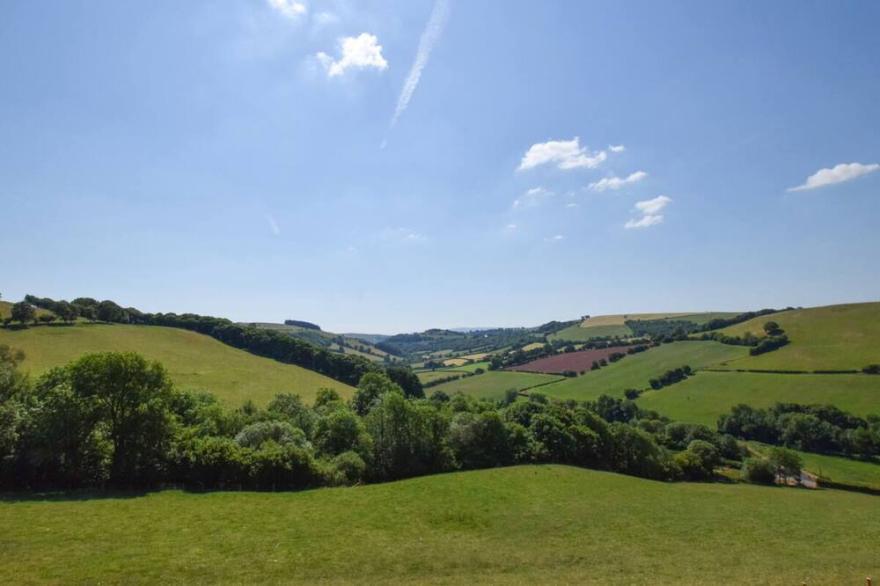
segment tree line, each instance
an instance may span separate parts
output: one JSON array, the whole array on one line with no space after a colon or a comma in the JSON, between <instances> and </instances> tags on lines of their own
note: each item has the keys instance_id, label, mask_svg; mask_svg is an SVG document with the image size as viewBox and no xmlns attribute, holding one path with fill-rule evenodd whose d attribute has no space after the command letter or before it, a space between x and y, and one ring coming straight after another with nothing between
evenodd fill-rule
<instances>
[{"instance_id":1,"label":"tree line","mask_svg":"<svg viewBox=\"0 0 880 586\"><path fill-rule=\"evenodd\" d=\"M743 454L735 439L702 426L672 422L625 399L603 396L593 402L555 401L536 393L527 398L510 395L499 402L437 392L427 398L413 395L383 372L365 372L351 400L344 400L333 390L320 390L313 405L306 405L296 394L279 394L264 408L248 403L237 409L223 408L212 395L188 393L174 387L162 366L134 354L107 353L88 355L31 382L16 369L21 356L4 347L0 352L0 487L5 490L93 487L153 487L172 483L195 489L245 488L274 490L385 481L433 473L527 463L556 462L669 481L712 479L719 463L740 461Z\"/></svg>"}]
</instances>

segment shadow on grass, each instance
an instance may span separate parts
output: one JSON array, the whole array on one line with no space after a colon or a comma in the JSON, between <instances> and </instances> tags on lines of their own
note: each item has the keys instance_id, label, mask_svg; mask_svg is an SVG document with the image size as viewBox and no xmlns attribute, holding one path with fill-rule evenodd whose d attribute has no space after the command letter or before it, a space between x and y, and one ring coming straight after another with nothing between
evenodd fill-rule
<instances>
[{"instance_id":1,"label":"shadow on grass","mask_svg":"<svg viewBox=\"0 0 880 586\"><path fill-rule=\"evenodd\" d=\"M68 502L102 500L125 500L143 497L155 492L159 492L160 489L142 490L116 490L79 489L63 491L62 490L0 493L0 503L33 502Z\"/></svg>"}]
</instances>

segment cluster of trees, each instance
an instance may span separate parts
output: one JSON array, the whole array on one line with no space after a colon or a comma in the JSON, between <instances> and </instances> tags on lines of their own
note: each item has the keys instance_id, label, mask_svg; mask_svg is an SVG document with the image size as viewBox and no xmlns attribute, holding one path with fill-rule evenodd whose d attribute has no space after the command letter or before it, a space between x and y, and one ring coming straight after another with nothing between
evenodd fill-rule
<instances>
[{"instance_id":1,"label":"cluster of trees","mask_svg":"<svg viewBox=\"0 0 880 586\"><path fill-rule=\"evenodd\" d=\"M773 351L786 345L790 342L786 335L782 334L765 338L749 350L750 355L754 356Z\"/></svg>"},{"instance_id":2,"label":"cluster of trees","mask_svg":"<svg viewBox=\"0 0 880 586\"><path fill-rule=\"evenodd\" d=\"M685 320L667 319L655 319L653 320L629 320L625 321L625 325L631 329L636 336L649 337L655 341L659 341L687 339L687 335L701 330L701 326L693 322Z\"/></svg>"},{"instance_id":3,"label":"cluster of trees","mask_svg":"<svg viewBox=\"0 0 880 586\"><path fill-rule=\"evenodd\" d=\"M802 459L794 452L785 448L773 447L765 457L760 456L748 458L744 461L741 469L743 478L755 483L768 484L775 484L778 480L786 484L790 478L799 479L802 467Z\"/></svg>"},{"instance_id":4,"label":"cluster of trees","mask_svg":"<svg viewBox=\"0 0 880 586\"><path fill-rule=\"evenodd\" d=\"M880 455L880 416L861 418L829 405L778 404L769 409L760 409L741 404L732 408L731 412L719 417L718 432L749 440L753 440L803 451L861 457L871 457Z\"/></svg>"},{"instance_id":5,"label":"cluster of trees","mask_svg":"<svg viewBox=\"0 0 880 586\"><path fill-rule=\"evenodd\" d=\"M318 325L310 322L299 320L288 319L284 321L284 325L293 326L320 331L322 329Z\"/></svg>"},{"instance_id":6,"label":"cluster of trees","mask_svg":"<svg viewBox=\"0 0 880 586\"><path fill-rule=\"evenodd\" d=\"M690 366L685 365L681 367L667 371L657 378L650 379L649 383L652 389L657 390L666 386L671 385L686 379L694 373Z\"/></svg>"},{"instance_id":7,"label":"cluster of trees","mask_svg":"<svg viewBox=\"0 0 880 586\"><path fill-rule=\"evenodd\" d=\"M866 366L861 370L865 374L880 375L880 364L874 364Z\"/></svg>"},{"instance_id":8,"label":"cluster of trees","mask_svg":"<svg viewBox=\"0 0 880 586\"><path fill-rule=\"evenodd\" d=\"M264 409L249 403L238 409L224 409L213 397L175 390L163 368L134 354L109 353L86 356L64 368L54 369L32 384L16 370L19 357L6 349L0 350L0 485L3 489L154 486L171 483L196 488L294 489L315 486L384 481L451 470L481 468L533 462L560 462L664 480L713 478L714 468L725 459L738 460L742 455L735 440L701 426L673 423L628 401L605 396L588 403L550 401L537 393L526 399L513 394L499 403L437 392L429 398L411 396L385 373L369 372L363 376L352 399L344 402L333 390L321 390L312 406L305 405L297 395L280 394Z\"/></svg>"}]
</instances>

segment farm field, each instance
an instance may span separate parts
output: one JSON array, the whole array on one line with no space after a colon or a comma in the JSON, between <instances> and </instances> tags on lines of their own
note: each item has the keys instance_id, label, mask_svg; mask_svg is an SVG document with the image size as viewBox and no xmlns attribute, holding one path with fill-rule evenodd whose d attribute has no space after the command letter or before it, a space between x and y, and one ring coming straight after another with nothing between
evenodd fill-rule
<instances>
[{"instance_id":1,"label":"farm field","mask_svg":"<svg viewBox=\"0 0 880 586\"><path fill-rule=\"evenodd\" d=\"M565 379L540 390L547 395L563 399L588 400L594 399L603 394L622 396L624 391L629 388L642 389L649 387L649 380L669 370L687 365L697 369L714 366L747 354L747 349L739 346L724 345L717 342L683 341L658 346L637 354L629 355L621 360L597 371L589 371L581 376Z\"/></svg>"},{"instance_id":2,"label":"farm field","mask_svg":"<svg viewBox=\"0 0 880 586\"><path fill-rule=\"evenodd\" d=\"M745 358L730 364L731 368L757 369L828 370L860 369L869 364L880 363L880 303L859 303L786 311L758 318L720 330L727 335L741 335L748 332L763 336L763 324L772 320L780 325L791 340L790 344L775 351L758 356Z\"/></svg>"},{"instance_id":3,"label":"farm field","mask_svg":"<svg viewBox=\"0 0 880 586\"><path fill-rule=\"evenodd\" d=\"M460 369L440 369L432 371L430 370L416 372L417 376L422 383L427 383L432 381L457 375L462 375L467 374L467 371Z\"/></svg>"},{"instance_id":4,"label":"farm field","mask_svg":"<svg viewBox=\"0 0 880 586\"><path fill-rule=\"evenodd\" d=\"M435 391L442 391L450 395L461 393L481 398L494 399L503 398L505 392L512 389L520 391L533 387L562 380L562 377L544 374L501 371L490 371L483 374L444 383L428 389L427 395Z\"/></svg>"},{"instance_id":5,"label":"farm field","mask_svg":"<svg viewBox=\"0 0 880 586\"><path fill-rule=\"evenodd\" d=\"M880 491L880 461L867 461L796 451L801 458L805 470L836 483L856 487L861 487ZM750 449L762 454L771 447L757 442L749 442Z\"/></svg>"},{"instance_id":6,"label":"farm field","mask_svg":"<svg viewBox=\"0 0 880 586\"><path fill-rule=\"evenodd\" d=\"M735 312L685 312L681 313L638 313L595 316L560 331L549 338L570 341L583 341L600 337L628 337L633 335L632 330L624 323L629 320L655 320L672 319L689 321L701 325L713 319L720 318L727 318L739 315Z\"/></svg>"},{"instance_id":7,"label":"farm field","mask_svg":"<svg viewBox=\"0 0 880 586\"><path fill-rule=\"evenodd\" d=\"M576 372L589 371L593 363L604 359L607 360L612 354L619 353L625 354L630 346L616 346L608 348L583 350L553 355L542 358L520 365L513 366L506 369L511 371L532 372L537 372L551 374L560 374L567 370Z\"/></svg>"},{"instance_id":8,"label":"farm field","mask_svg":"<svg viewBox=\"0 0 880 586\"><path fill-rule=\"evenodd\" d=\"M565 466L524 466L423 477L394 483L291 493L224 492L197 494L169 491L140 496L0 499L0 524L4 529L0 551L0 583L270 583L293 582L372 583L619 583L623 567L629 584L801 584L862 584L865 576L880 574L876 545L880 540L880 511L876 497L836 490L814 491L745 485L663 483Z\"/></svg>"},{"instance_id":9,"label":"farm field","mask_svg":"<svg viewBox=\"0 0 880 586\"><path fill-rule=\"evenodd\" d=\"M862 375L775 374L702 371L682 382L654 391L645 392L637 401L641 407L654 410L675 420L706 424L714 429L719 415L729 412L730 408L741 403L757 407L769 407L778 402L788 402L806 404L831 404L857 415L880 414L880 376Z\"/></svg>"},{"instance_id":10,"label":"farm field","mask_svg":"<svg viewBox=\"0 0 880 586\"><path fill-rule=\"evenodd\" d=\"M575 342L581 342L590 340L595 338L614 337L618 337L625 338L633 335L632 330L623 324L615 325L592 326L588 328L583 327L578 324L574 324L547 337L551 340L559 340Z\"/></svg>"},{"instance_id":11,"label":"farm field","mask_svg":"<svg viewBox=\"0 0 880 586\"><path fill-rule=\"evenodd\" d=\"M455 370L468 372L472 372L481 367L484 370L488 370L489 362L487 361L482 361L480 362L474 362L457 367Z\"/></svg>"},{"instance_id":12,"label":"farm field","mask_svg":"<svg viewBox=\"0 0 880 586\"><path fill-rule=\"evenodd\" d=\"M55 366L62 366L86 353L109 351L132 351L163 364L176 384L185 389L212 393L229 405L238 406L248 399L262 405L282 391L296 393L309 403L319 388L333 388L343 396L351 396L354 388L309 370L257 356L224 344L208 336L181 329L152 326L78 324L74 326L42 326L19 330L0 329L0 343L23 350L27 356L21 368L37 375Z\"/></svg>"}]
</instances>

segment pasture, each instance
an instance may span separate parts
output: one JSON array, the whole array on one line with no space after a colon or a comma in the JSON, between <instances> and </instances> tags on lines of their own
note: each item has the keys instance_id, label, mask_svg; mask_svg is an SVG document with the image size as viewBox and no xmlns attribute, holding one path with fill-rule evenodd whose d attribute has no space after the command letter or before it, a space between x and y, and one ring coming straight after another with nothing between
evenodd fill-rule
<instances>
[{"instance_id":1,"label":"pasture","mask_svg":"<svg viewBox=\"0 0 880 586\"><path fill-rule=\"evenodd\" d=\"M91 498L87 495L0 497L0 582L10 584L63 583L459 583L706 584L863 584L865 576L880 574L880 509L874 496L831 490L806 490L746 485L665 483L563 466L525 466L430 476L393 483L290 493L225 492L194 494L175 491Z\"/></svg>"},{"instance_id":2,"label":"pasture","mask_svg":"<svg viewBox=\"0 0 880 586\"><path fill-rule=\"evenodd\" d=\"M73 326L42 326L19 330L0 329L0 343L23 350L27 356L21 368L36 376L53 367L62 366L87 353L111 351L132 351L163 364L176 384L183 389L213 393L228 405L238 406L248 399L263 405L280 392L296 393L310 403L319 388L332 388L345 397L351 396L354 388L309 370L257 356L224 344L208 336L181 329L152 326L109 325L81 323Z\"/></svg>"},{"instance_id":3,"label":"pasture","mask_svg":"<svg viewBox=\"0 0 880 586\"><path fill-rule=\"evenodd\" d=\"M562 399L591 400L603 394L622 396L624 390L631 388L644 389L649 387L649 380L669 370L687 365L697 369L714 366L747 354L747 349L743 347L726 345L715 342L691 341L683 341L658 346L637 354L627 356L621 360L595 371L589 371L581 376L566 379L541 389L542 393Z\"/></svg>"},{"instance_id":4,"label":"pasture","mask_svg":"<svg viewBox=\"0 0 880 586\"><path fill-rule=\"evenodd\" d=\"M562 377L544 374L501 371L490 371L483 374L468 377L435 386L425 392L429 395L435 391L442 391L450 395L457 393L462 393L480 398L497 399L503 398L506 391L511 390L522 391L540 385L562 380Z\"/></svg>"},{"instance_id":5,"label":"pasture","mask_svg":"<svg viewBox=\"0 0 880 586\"><path fill-rule=\"evenodd\" d=\"M644 393L637 401L641 407L654 410L675 420L706 424L714 429L719 415L729 412L731 407L741 403L757 407L769 407L778 402L785 402L805 404L831 404L857 415L880 414L880 376L862 375L776 374L702 371L682 382L658 390Z\"/></svg>"},{"instance_id":6,"label":"pasture","mask_svg":"<svg viewBox=\"0 0 880 586\"><path fill-rule=\"evenodd\" d=\"M824 479L840 484L858 488L865 488L880 491L880 460L868 461L797 451L802 460L804 469ZM757 442L749 442L749 449L760 454L765 452L771 447Z\"/></svg>"},{"instance_id":7,"label":"pasture","mask_svg":"<svg viewBox=\"0 0 880 586\"><path fill-rule=\"evenodd\" d=\"M769 321L775 321L780 325L791 340L790 344L775 351L753 357L748 357L730 364L731 368L756 369L831 370L860 369L867 365L880 363L880 303L859 303L786 311L753 319L721 330L725 334L737 336L750 332L763 337L763 325Z\"/></svg>"}]
</instances>

